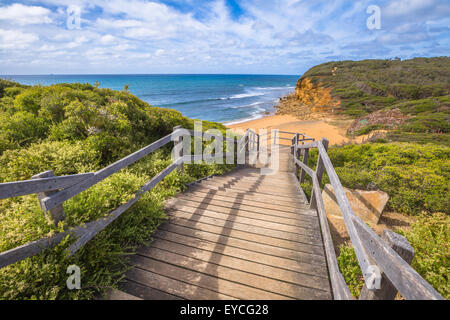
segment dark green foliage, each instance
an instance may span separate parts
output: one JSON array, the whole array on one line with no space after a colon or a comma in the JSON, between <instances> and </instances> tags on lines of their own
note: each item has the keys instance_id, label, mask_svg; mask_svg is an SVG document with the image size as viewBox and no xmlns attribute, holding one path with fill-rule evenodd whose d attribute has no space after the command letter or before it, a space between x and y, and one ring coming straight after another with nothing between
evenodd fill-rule
<instances>
[{"instance_id":1,"label":"dark green foliage","mask_svg":"<svg viewBox=\"0 0 450 320\"><path fill-rule=\"evenodd\" d=\"M153 107L129 93L97 88L88 84L63 84L45 87L38 86L28 87L0 80L0 182L5 182L28 179L35 174L52 169L56 175L64 175L95 171L167 135L178 125L193 130L193 121L174 110ZM159 224L166 218L163 208L164 199L183 189L187 183L208 175L224 173L231 169L233 165L220 165L186 164L184 174L174 171L72 257L67 256L66 250L72 240L68 240L42 254L29 258L0 270L0 299L86 299L117 285L127 267L128 256L139 246L149 240ZM131 199L139 188L171 163L170 154L172 143L106 179L64 203L66 219L56 226L43 214L35 195L0 200L0 252L10 249L102 217L112 210ZM67 267L74 263L81 268L82 290L69 291L66 287ZM224 131L225 127L219 123L203 122L203 130L214 128Z\"/></svg>"},{"instance_id":2,"label":"dark green foliage","mask_svg":"<svg viewBox=\"0 0 450 320\"><path fill-rule=\"evenodd\" d=\"M425 215L419 216L417 221L412 224L411 230L401 232L408 240L415 250L415 255L411 266L428 281L445 299L450 299L450 216L442 213L436 213L431 215Z\"/></svg>"},{"instance_id":3,"label":"dark green foliage","mask_svg":"<svg viewBox=\"0 0 450 320\"><path fill-rule=\"evenodd\" d=\"M423 211L430 212L444 212L449 213L450 201L448 196L450 185L450 148L431 144L423 145L405 143L351 145L329 149L329 156L342 183L345 187L363 189L367 189L370 183L375 183L378 188L388 193L390 197L388 207L393 210L410 214L417 214ZM312 161L317 157L313 152ZM328 181L326 175L324 181Z\"/></svg>"},{"instance_id":4,"label":"dark green foliage","mask_svg":"<svg viewBox=\"0 0 450 320\"><path fill-rule=\"evenodd\" d=\"M339 248L340 254L337 258L338 265L341 272L343 276L350 291L355 298L358 298L364 285L364 279L354 250L352 247L341 245Z\"/></svg>"}]
</instances>

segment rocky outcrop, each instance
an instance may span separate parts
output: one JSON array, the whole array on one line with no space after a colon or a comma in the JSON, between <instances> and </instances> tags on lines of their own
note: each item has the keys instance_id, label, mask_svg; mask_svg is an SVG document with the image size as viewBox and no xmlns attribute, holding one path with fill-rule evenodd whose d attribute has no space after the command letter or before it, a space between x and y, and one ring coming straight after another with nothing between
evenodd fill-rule
<instances>
[{"instance_id":1,"label":"rocky outcrop","mask_svg":"<svg viewBox=\"0 0 450 320\"><path fill-rule=\"evenodd\" d=\"M372 113L368 115L355 120L348 129L347 133L351 135L365 133L361 131L365 128L377 129L387 129L391 130L396 128L407 120L409 116L403 114L400 109L396 108L391 110L380 110Z\"/></svg>"},{"instance_id":2,"label":"rocky outcrop","mask_svg":"<svg viewBox=\"0 0 450 320\"><path fill-rule=\"evenodd\" d=\"M355 214L365 221L377 224L389 199L388 194L382 191L369 191L344 188L346 195ZM326 184L322 192L325 210L328 215L342 217L342 213L336 200L332 186L330 184Z\"/></svg>"}]
</instances>

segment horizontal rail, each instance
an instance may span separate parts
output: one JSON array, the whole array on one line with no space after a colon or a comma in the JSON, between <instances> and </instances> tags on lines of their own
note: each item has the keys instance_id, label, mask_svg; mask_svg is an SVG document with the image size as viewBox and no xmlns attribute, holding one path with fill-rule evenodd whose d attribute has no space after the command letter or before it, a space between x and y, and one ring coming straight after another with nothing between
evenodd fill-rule
<instances>
[{"instance_id":1,"label":"horizontal rail","mask_svg":"<svg viewBox=\"0 0 450 320\"><path fill-rule=\"evenodd\" d=\"M339 268L329 226L324 206L322 195L320 191L320 184L315 173L312 176L316 202L323 239L325 251L332 289L334 298L337 300L353 300L353 297Z\"/></svg>"},{"instance_id":2,"label":"horizontal rail","mask_svg":"<svg viewBox=\"0 0 450 320\"><path fill-rule=\"evenodd\" d=\"M47 211L52 209L61 204L65 201L86 190L92 186L124 168L134 163L149 154L163 146L171 141L172 134L170 134L118 161L96 172L92 177L81 182L73 186L45 198L42 201L43 208Z\"/></svg>"},{"instance_id":3,"label":"horizontal rail","mask_svg":"<svg viewBox=\"0 0 450 320\"><path fill-rule=\"evenodd\" d=\"M318 147L318 141L313 142L304 144L297 145L297 148L300 149L306 149Z\"/></svg>"},{"instance_id":4,"label":"horizontal rail","mask_svg":"<svg viewBox=\"0 0 450 320\"><path fill-rule=\"evenodd\" d=\"M41 192L46 192L60 189L64 189L78 183L91 177L95 174L93 173L82 173L84 174L79 174L36 179L12 182L2 183L0 185L0 199L3 199Z\"/></svg>"},{"instance_id":5,"label":"horizontal rail","mask_svg":"<svg viewBox=\"0 0 450 320\"><path fill-rule=\"evenodd\" d=\"M355 215L351 207L339 178L336 173L329 157L321 141L317 141L320 156L333 188L336 199L341 210L344 221L358 260L364 278L367 282L372 274L369 274L369 266L371 265L369 257L362 245L359 235L356 230L351 217Z\"/></svg>"},{"instance_id":6,"label":"horizontal rail","mask_svg":"<svg viewBox=\"0 0 450 320\"><path fill-rule=\"evenodd\" d=\"M433 299L434 300L445 300L442 296L424 279L401 257L390 247L371 229L357 216L353 216L352 219L357 230L361 236L362 241L364 245L372 254L372 256L376 263L382 270L396 288L406 299L417 300Z\"/></svg>"},{"instance_id":7,"label":"horizontal rail","mask_svg":"<svg viewBox=\"0 0 450 320\"><path fill-rule=\"evenodd\" d=\"M77 251L85 244L117 218L124 212L134 204L146 192L150 190L163 179L174 170L183 162L183 158L178 158L175 162L171 164L155 176L147 183L139 189L134 198L112 211L106 218L102 218L97 220L93 222L88 226L84 228L84 232L76 242L69 247L69 252L71 256Z\"/></svg>"},{"instance_id":8,"label":"horizontal rail","mask_svg":"<svg viewBox=\"0 0 450 320\"><path fill-rule=\"evenodd\" d=\"M69 254L72 255L77 251L85 244L117 218L137 201L146 192L150 190L158 183L174 170L179 164L183 162L183 158L179 158L179 159L160 172L147 183L139 189L134 198L110 212L107 216L94 221L89 222L81 226L78 226L64 232L59 233L53 236L37 240L12 249L4 252L0 252L0 268L1 268L35 255L45 250L55 246L68 236L78 237L77 241L68 248Z\"/></svg>"}]
</instances>

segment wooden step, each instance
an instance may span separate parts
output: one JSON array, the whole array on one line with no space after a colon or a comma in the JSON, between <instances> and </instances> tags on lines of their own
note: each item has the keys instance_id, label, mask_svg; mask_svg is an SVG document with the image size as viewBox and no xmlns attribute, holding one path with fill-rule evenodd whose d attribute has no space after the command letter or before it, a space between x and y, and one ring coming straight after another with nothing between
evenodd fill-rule
<instances>
[{"instance_id":1,"label":"wooden step","mask_svg":"<svg viewBox=\"0 0 450 320\"><path fill-rule=\"evenodd\" d=\"M226 245L228 244L214 243L185 235L164 231L155 233L155 240L151 243L151 247L156 247L181 254L187 254L194 248L214 252L228 257L232 257L285 270L289 270L301 273L321 277L327 279L326 265L324 256L312 254L301 253L298 260L293 263L293 260L251 250ZM143 246L140 250L146 250ZM276 273L272 277L277 278Z\"/></svg>"},{"instance_id":2,"label":"wooden step","mask_svg":"<svg viewBox=\"0 0 450 320\"><path fill-rule=\"evenodd\" d=\"M238 246L242 246L242 248L247 248L260 253L262 249L257 249L262 247L268 250L261 253L282 252L286 254L281 257L292 259L297 256L292 252L307 253L318 255L323 255L323 248L315 243L307 243L296 242L254 234L250 234L237 230L227 231L226 235L223 233L223 229L212 225L202 224L198 224L199 229L196 229L197 225L194 223L188 221L182 225L179 225L175 223L167 223L160 226L160 229L171 232L189 236L204 240L213 241L212 239L216 239L217 243L230 244L234 243ZM276 255L275 253L271 255Z\"/></svg>"},{"instance_id":3,"label":"wooden step","mask_svg":"<svg viewBox=\"0 0 450 320\"><path fill-rule=\"evenodd\" d=\"M306 238L313 243L321 244L320 234L318 234L316 230L306 229L300 229L295 233L275 230L265 227L255 226L248 224L239 223L228 220L219 219L190 213L178 210L169 212L170 221L181 224L186 220L198 223L208 224L221 227L225 229L230 229L243 231L260 235L267 235L271 237L293 241L300 242L304 242ZM229 230L223 230L223 232L229 232Z\"/></svg>"},{"instance_id":4,"label":"wooden step","mask_svg":"<svg viewBox=\"0 0 450 320\"><path fill-rule=\"evenodd\" d=\"M299 185L290 183L288 184L280 184L268 182L262 179L252 180L244 178L223 179L219 177L214 177L209 179L204 180L202 181L210 182L219 183L224 185L239 186L239 185L246 186L253 188L262 188L262 190L267 189L277 190L281 193L286 192L299 192Z\"/></svg>"},{"instance_id":5,"label":"wooden step","mask_svg":"<svg viewBox=\"0 0 450 320\"><path fill-rule=\"evenodd\" d=\"M230 190L233 192L243 192L247 193L256 194L267 197L276 198L281 201L296 201L301 202L301 200L297 200L302 196L300 194L296 195L299 197L295 197L296 193L279 193L274 190L266 189L252 190L250 188L243 186L235 186L225 187L212 182L206 181L202 181L201 183L197 183L207 188L212 189L223 190L225 191Z\"/></svg>"},{"instance_id":6,"label":"wooden step","mask_svg":"<svg viewBox=\"0 0 450 320\"><path fill-rule=\"evenodd\" d=\"M143 299L139 297L120 290L114 289L109 289L105 296L100 299L101 300L141 300Z\"/></svg>"},{"instance_id":7,"label":"wooden step","mask_svg":"<svg viewBox=\"0 0 450 320\"><path fill-rule=\"evenodd\" d=\"M262 227L271 229L276 230L288 232L295 233L299 232L299 229L304 229L317 231L320 227L318 221L310 220L306 220L301 223L291 224L285 224L278 221L275 222L266 220L258 219L253 215L236 214L232 214L219 212L213 207L206 209L202 209L194 207L180 205L176 205L168 209L168 212L175 211L181 211L198 215L230 221L234 223L239 223Z\"/></svg>"},{"instance_id":8,"label":"wooden step","mask_svg":"<svg viewBox=\"0 0 450 320\"><path fill-rule=\"evenodd\" d=\"M251 287L271 294L269 295L264 298L275 299L285 299L282 295L288 298L304 299L329 298L329 293L321 288L328 288L328 279L322 278L296 273L222 255L174 243L165 243L161 241L151 248L144 248L138 253L147 258L165 262L170 260L170 264L182 267L186 269L202 273L216 278L230 281L236 284L236 290L243 290L248 291ZM255 292L254 296L251 289L250 296L248 292L238 293L237 297L242 299L259 298L265 297L259 292ZM273 276L289 280L290 283L276 279L270 278ZM305 283L305 286L298 286L297 283ZM253 273L256 270L257 274Z\"/></svg>"},{"instance_id":9,"label":"wooden step","mask_svg":"<svg viewBox=\"0 0 450 320\"><path fill-rule=\"evenodd\" d=\"M204 272L200 272L177 266L169 263L150 258L145 257L141 255L134 255L131 260L131 264L146 272L151 276L155 274L170 278L182 282L216 293L216 298L220 299L218 295L224 295L238 299L250 299L255 300L259 299L264 300L286 299L286 297L248 286L220 278L216 276L211 276ZM205 299L205 297L200 297L200 299Z\"/></svg>"},{"instance_id":10,"label":"wooden step","mask_svg":"<svg viewBox=\"0 0 450 320\"><path fill-rule=\"evenodd\" d=\"M147 287L149 291L155 289L169 294L175 296L183 297L184 299L199 300L233 300L238 299L232 296L217 292L217 290L211 290L197 285L187 279L185 281L181 281L175 278L170 277L172 274L165 275L159 274L161 273L166 274L161 268L158 269L160 273L152 272L146 269L135 267L127 272L126 279L140 284ZM150 264L147 259L147 264ZM140 257L136 255L135 257Z\"/></svg>"},{"instance_id":11,"label":"wooden step","mask_svg":"<svg viewBox=\"0 0 450 320\"><path fill-rule=\"evenodd\" d=\"M232 206L225 206L223 201L205 198L193 197L192 195L188 196L180 196L173 198L166 202L166 207L171 208L175 207L176 208L191 207L197 209L204 209L222 213L236 215L254 219L296 226L302 226L304 222L318 224L318 218L310 215L298 215L290 214L280 215L278 211L250 206L244 204Z\"/></svg>"},{"instance_id":12,"label":"wooden step","mask_svg":"<svg viewBox=\"0 0 450 320\"><path fill-rule=\"evenodd\" d=\"M175 198L189 198L193 200L201 202L206 201L211 201L210 204L219 204L225 207L239 209L241 204L244 204L256 208L252 210L259 212L296 219L297 215L304 215L317 216L315 211L309 209L309 206L303 203L299 204L293 202L291 206L285 202L282 207L275 201L264 202L264 201L254 197L230 192L231 191L225 191L211 190L203 187L197 188L192 187L187 191L179 194Z\"/></svg>"},{"instance_id":13,"label":"wooden step","mask_svg":"<svg viewBox=\"0 0 450 320\"><path fill-rule=\"evenodd\" d=\"M200 191L206 192L210 194L215 194L228 195L242 199L246 199L250 200L261 201L261 203L268 203L277 204L283 207L300 208L304 208L305 204L303 197L299 196L295 198L281 197L283 196L275 195L263 194L256 192L245 191L236 189L228 189L214 185L200 184L198 183L189 187L189 191L195 192Z\"/></svg>"}]
</instances>

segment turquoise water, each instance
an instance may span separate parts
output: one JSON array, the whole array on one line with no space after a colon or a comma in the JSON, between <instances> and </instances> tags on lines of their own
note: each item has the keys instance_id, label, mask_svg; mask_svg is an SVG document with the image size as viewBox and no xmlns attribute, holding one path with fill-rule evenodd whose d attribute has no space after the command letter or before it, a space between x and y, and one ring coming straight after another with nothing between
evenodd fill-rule
<instances>
[{"instance_id":1,"label":"turquoise water","mask_svg":"<svg viewBox=\"0 0 450 320\"><path fill-rule=\"evenodd\" d=\"M265 112L272 112L280 97L294 91L298 76L266 75L19 75L0 77L31 85L48 85L58 83L70 83L77 82L94 84L98 80L100 87L121 90L128 84L130 92L154 106L172 108L181 112L186 116L191 118L221 122L237 122L248 119L255 119L263 116Z\"/></svg>"}]
</instances>

